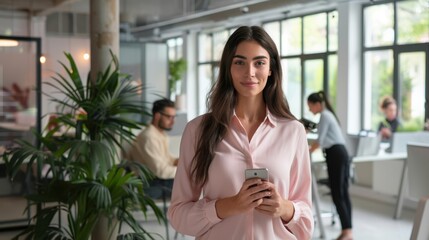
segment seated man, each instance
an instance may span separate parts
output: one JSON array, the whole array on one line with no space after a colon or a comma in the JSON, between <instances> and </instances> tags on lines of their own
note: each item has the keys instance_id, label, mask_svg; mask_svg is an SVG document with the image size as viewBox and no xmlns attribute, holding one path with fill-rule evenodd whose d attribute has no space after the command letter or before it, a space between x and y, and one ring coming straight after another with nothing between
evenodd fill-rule
<instances>
[{"instance_id":1,"label":"seated man","mask_svg":"<svg viewBox=\"0 0 429 240\"><path fill-rule=\"evenodd\" d=\"M131 147L129 154L130 159L134 161L139 161L149 168L158 179L174 179L176 171L178 159L172 156L170 152L169 152L168 137L165 131L171 130L174 124L176 112L173 102L167 99L162 99L154 102L152 110L152 121L144 130L140 132L135 141Z\"/></svg>"}]
</instances>

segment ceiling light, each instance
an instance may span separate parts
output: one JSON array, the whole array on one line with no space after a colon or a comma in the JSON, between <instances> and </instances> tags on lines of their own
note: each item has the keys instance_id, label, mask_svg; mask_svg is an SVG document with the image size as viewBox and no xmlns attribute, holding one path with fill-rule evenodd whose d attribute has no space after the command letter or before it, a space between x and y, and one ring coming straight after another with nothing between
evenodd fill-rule
<instances>
[{"instance_id":1,"label":"ceiling light","mask_svg":"<svg viewBox=\"0 0 429 240\"><path fill-rule=\"evenodd\" d=\"M43 55L41 55L40 60L40 61L43 65L46 61L46 57Z\"/></svg>"},{"instance_id":2,"label":"ceiling light","mask_svg":"<svg viewBox=\"0 0 429 240\"><path fill-rule=\"evenodd\" d=\"M246 6L244 6L240 8L241 13L245 14L249 12L249 8Z\"/></svg>"},{"instance_id":3,"label":"ceiling light","mask_svg":"<svg viewBox=\"0 0 429 240\"><path fill-rule=\"evenodd\" d=\"M18 44L18 41L14 40L0 39L0 47L11 47L18 46L19 42Z\"/></svg>"}]
</instances>

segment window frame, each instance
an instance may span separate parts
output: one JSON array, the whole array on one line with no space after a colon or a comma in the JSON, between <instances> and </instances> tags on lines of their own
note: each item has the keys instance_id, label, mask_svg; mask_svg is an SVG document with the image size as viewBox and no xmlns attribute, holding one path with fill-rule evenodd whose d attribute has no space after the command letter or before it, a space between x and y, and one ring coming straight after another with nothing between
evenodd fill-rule
<instances>
[{"instance_id":1,"label":"window frame","mask_svg":"<svg viewBox=\"0 0 429 240\"><path fill-rule=\"evenodd\" d=\"M330 95L329 82L329 68L330 70L329 61L329 57L335 54L338 58L338 44L336 50L330 50L330 24L329 17L331 12L337 12L337 18L338 16L338 9L325 9L327 10L311 12L305 14L287 17L278 20L262 22L262 26L270 23L279 21L280 23L279 27L280 45L278 50L280 55L281 60L294 59L299 59L301 64L301 97L300 116L296 117L304 117L306 106L307 106L305 93L305 68L304 63L306 60L321 59L323 62L323 90L328 96ZM325 13L326 15L326 37L325 50L320 52L310 53L304 53L304 43L305 39L304 22L304 18L307 16L315 15ZM300 18L301 28L301 54L282 55L283 41L282 37L283 37L282 29L283 21L290 19L294 19L296 18ZM331 102L335 106L335 102ZM338 28L337 31L338 34Z\"/></svg>"},{"instance_id":2,"label":"window frame","mask_svg":"<svg viewBox=\"0 0 429 240\"><path fill-rule=\"evenodd\" d=\"M398 110L398 115L401 116L402 107L400 87L400 80L399 72L400 68L399 63L399 56L401 53L422 52L426 53L425 76L425 105L424 116L423 123L429 118L429 42L421 43L410 43L398 44L398 30L397 7L397 3L406 0L397 0L395 1L382 1L375 3L362 4L361 11L361 65L362 69L361 84L362 88L361 93L362 104L361 105L361 129L366 129L372 126L366 126L366 120L372 121L372 115L370 112L370 116L367 116L367 112L365 107L366 103L365 94L366 81L365 77L367 72L365 58L365 54L372 51L389 50L393 51L393 80L393 98L397 100ZM394 37L392 45L386 45L370 47L365 46L365 9L377 5L382 5L385 4L393 4L393 17Z\"/></svg>"}]
</instances>

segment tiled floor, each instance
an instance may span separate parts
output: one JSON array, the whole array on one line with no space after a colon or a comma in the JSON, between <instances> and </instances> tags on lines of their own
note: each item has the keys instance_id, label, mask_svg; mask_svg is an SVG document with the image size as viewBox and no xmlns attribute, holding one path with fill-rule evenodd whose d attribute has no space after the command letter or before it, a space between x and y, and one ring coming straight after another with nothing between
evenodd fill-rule
<instances>
[{"instance_id":1,"label":"tiled floor","mask_svg":"<svg viewBox=\"0 0 429 240\"><path fill-rule=\"evenodd\" d=\"M352 197L353 207L354 240L384 240L388 239L403 240L409 239L411 234L414 214L414 211L408 209L404 209L401 218L397 220L393 219L394 206L389 204L385 204L371 200L356 197ZM142 223L148 231L159 234L161 236L155 236L155 239L165 239L166 233L164 226L159 224L154 218L153 216L149 216L149 220L144 221L142 217ZM326 237L327 240L335 239L340 231L340 226L338 218L336 218L335 224L331 225L331 218L323 218L323 226L325 227ZM330 210L332 206L329 197L322 197L321 201L321 209L325 211ZM12 238L16 232L8 232L0 231L0 240L8 240ZM313 239L320 239L320 234L318 224L316 222ZM175 232L171 227L169 230L170 239L173 239ZM195 239L188 236L183 236L179 234L178 239Z\"/></svg>"},{"instance_id":2,"label":"tiled floor","mask_svg":"<svg viewBox=\"0 0 429 240\"><path fill-rule=\"evenodd\" d=\"M356 197L352 197L353 211L353 224L354 240L389 240L387 239L403 240L410 239L414 215L414 211L406 209L403 210L401 218L397 220L393 219L394 209L394 205L389 205L371 200ZM338 235L341 229L339 219L336 217L336 223L332 226L329 218L324 218L324 225L327 237L325 239L335 239ZM322 197L322 204L321 208L329 210L331 205L329 197ZM319 229L317 224L313 235L313 239L320 239Z\"/></svg>"}]
</instances>

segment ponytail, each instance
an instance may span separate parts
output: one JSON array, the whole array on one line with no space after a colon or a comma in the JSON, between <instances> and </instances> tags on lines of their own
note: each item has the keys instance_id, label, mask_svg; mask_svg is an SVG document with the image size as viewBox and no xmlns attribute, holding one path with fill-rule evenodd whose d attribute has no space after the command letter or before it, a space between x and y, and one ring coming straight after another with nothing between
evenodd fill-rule
<instances>
[{"instance_id":1,"label":"ponytail","mask_svg":"<svg viewBox=\"0 0 429 240\"><path fill-rule=\"evenodd\" d=\"M306 100L312 103L316 103L318 102L323 104L324 103L327 109L333 114L336 119L338 123L340 123L338 118L333 108L325 94L324 91L321 91L310 94Z\"/></svg>"}]
</instances>

